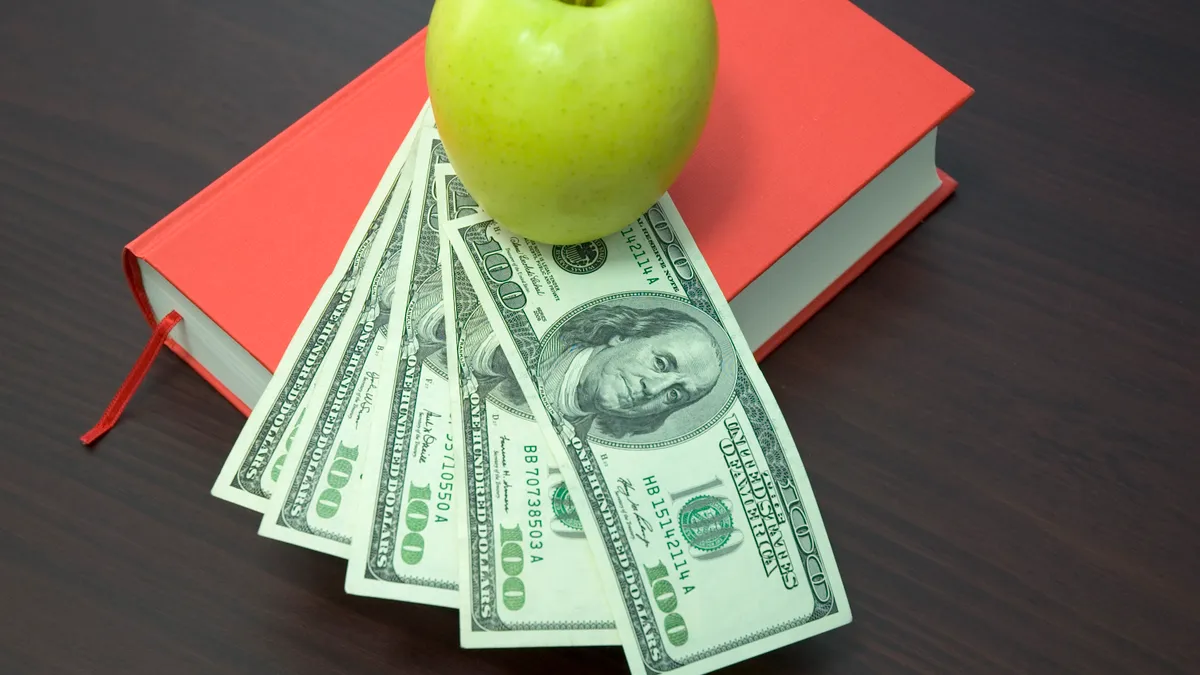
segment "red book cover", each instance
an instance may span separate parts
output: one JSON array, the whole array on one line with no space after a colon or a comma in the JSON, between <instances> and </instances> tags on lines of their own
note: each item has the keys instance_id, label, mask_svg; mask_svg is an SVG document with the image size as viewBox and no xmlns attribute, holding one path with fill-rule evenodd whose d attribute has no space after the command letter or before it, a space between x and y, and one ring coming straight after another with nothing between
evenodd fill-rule
<instances>
[{"instance_id":1,"label":"red book cover","mask_svg":"<svg viewBox=\"0 0 1200 675\"><path fill-rule=\"evenodd\" d=\"M817 230L821 224L841 217L843 232L854 232L854 211L841 208L925 138L973 93L970 88L846 0L797 0L772 4L768 21L756 5L735 0L714 0L720 38L720 62L712 111L697 150L669 192L728 299L748 297L755 281L776 273L772 267L807 239L833 239ZM426 99L423 30L129 244L124 252L124 271L147 321L156 326L169 310L154 311L145 291L139 259L157 272L268 371L273 371L316 293L331 270L385 168ZM955 189L954 181L933 167L931 144L926 178L883 232L861 234L872 238L847 266L822 270L804 282L817 290L800 292L783 321L766 322L756 355L761 359ZM164 344L182 357L245 414L254 401L242 401L180 345L187 321L176 326ZM767 291L786 294L796 286L795 272L780 274ZM888 203L882 191L875 203Z\"/></svg>"}]
</instances>

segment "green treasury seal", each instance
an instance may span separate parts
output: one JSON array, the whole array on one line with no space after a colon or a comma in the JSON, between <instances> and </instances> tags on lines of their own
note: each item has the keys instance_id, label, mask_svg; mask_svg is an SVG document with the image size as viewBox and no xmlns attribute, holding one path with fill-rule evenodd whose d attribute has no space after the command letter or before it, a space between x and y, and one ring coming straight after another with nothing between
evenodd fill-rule
<instances>
[{"instance_id":1,"label":"green treasury seal","mask_svg":"<svg viewBox=\"0 0 1200 675\"><path fill-rule=\"evenodd\" d=\"M678 521L682 536L695 548L705 551L716 551L725 545L730 539L734 524L732 514L723 499L707 495L699 495L686 502L681 509Z\"/></svg>"},{"instance_id":2,"label":"green treasury seal","mask_svg":"<svg viewBox=\"0 0 1200 675\"><path fill-rule=\"evenodd\" d=\"M571 499L566 486L564 482L560 482L554 488L551 495L551 507L558 520L565 526L573 530L582 531L582 522Z\"/></svg>"}]
</instances>

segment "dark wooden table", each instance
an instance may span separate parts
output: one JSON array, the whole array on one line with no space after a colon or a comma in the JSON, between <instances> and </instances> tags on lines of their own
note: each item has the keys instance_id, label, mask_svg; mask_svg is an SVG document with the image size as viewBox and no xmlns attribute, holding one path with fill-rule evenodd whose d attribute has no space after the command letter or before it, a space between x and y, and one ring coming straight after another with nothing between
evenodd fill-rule
<instances>
[{"instance_id":1,"label":"dark wooden table","mask_svg":"<svg viewBox=\"0 0 1200 675\"><path fill-rule=\"evenodd\" d=\"M859 5L978 89L976 97L942 129L939 163L963 183L957 195L765 362L764 370L799 440L852 597L854 624L730 669L730 673L1197 673L1200 669L1200 63L1198 10L1193 0L1130 3L1125 0L863 0ZM618 649L464 651L457 647L456 615L448 610L347 596L342 590L344 562L257 536L255 514L208 495L243 418L174 355L158 360L120 426L90 452L76 440L99 414L149 334L119 271L120 247L420 28L431 0L108 0L33 0L0 3L0 468L0 673L627 673Z\"/></svg>"}]
</instances>

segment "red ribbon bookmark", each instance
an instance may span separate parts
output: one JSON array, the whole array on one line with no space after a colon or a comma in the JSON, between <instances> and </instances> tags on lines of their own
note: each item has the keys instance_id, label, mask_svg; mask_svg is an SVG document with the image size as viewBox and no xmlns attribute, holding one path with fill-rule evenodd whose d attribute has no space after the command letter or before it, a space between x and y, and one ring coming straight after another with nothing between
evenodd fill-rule
<instances>
[{"instance_id":1,"label":"red ribbon bookmark","mask_svg":"<svg viewBox=\"0 0 1200 675\"><path fill-rule=\"evenodd\" d=\"M83 445L90 446L114 426L145 376L172 329L181 321L182 317L177 311L171 311L156 326L146 346L114 397L95 426L80 438Z\"/></svg>"}]
</instances>

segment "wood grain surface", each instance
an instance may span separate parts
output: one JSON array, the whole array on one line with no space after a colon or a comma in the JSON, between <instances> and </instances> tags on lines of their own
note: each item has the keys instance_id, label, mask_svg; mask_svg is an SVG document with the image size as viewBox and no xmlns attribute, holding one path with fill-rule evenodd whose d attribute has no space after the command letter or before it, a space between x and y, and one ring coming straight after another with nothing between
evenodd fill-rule
<instances>
[{"instance_id":1,"label":"wood grain surface","mask_svg":"<svg viewBox=\"0 0 1200 675\"><path fill-rule=\"evenodd\" d=\"M958 193L767 360L762 368L794 430L834 543L856 618L850 626L728 669L728 673L1200 673L1200 73L1200 10L1190 0L860 0L860 6L976 88L978 93L941 131L939 163L962 183ZM617 648L465 651L458 647L456 616L450 610L346 596L343 561L257 536L256 515L208 494L244 418L172 354L158 359L120 425L89 452L76 440L97 418L149 335L119 270L122 246L400 43L425 24L432 0L38 0L0 5L0 673L358 673L627 673Z\"/></svg>"}]
</instances>

